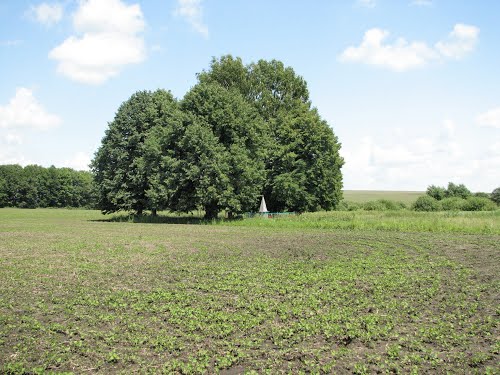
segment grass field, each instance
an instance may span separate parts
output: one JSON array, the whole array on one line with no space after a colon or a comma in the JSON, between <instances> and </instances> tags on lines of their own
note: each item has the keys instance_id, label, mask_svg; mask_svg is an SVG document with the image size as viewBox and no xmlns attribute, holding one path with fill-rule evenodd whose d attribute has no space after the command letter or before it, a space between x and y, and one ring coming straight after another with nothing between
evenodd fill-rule
<instances>
[{"instance_id":1,"label":"grass field","mask_svg":"<svg viewBox=\"0 0 500 375\"><path fill-rule=\"evenodd\" d=\"M132 218L118 215L108 219L95 211L0 209L0 373L43 373L47 372L118 373L338 373L499 373L500 216L496 213L469 213L462 215L399 213L397 217L386 213L345 212L302 215L281 219L253 219L207 225L181 224L194 219L162 216L154 223L134 223Z\"/></svg>"},{"instance_id":2,"label":"grass field","mask_svg":"<svg viewBox=\"0 0 500 375\"><path fill-rule=\"evenodd\" d=\"M381 199L384 199L403 202L409 205L413 203L418 197L424 195L426 192L412 191L382 191L360 190L343 190L343 197L345 200L360 203Z\"/></svg>"}]
</instances>

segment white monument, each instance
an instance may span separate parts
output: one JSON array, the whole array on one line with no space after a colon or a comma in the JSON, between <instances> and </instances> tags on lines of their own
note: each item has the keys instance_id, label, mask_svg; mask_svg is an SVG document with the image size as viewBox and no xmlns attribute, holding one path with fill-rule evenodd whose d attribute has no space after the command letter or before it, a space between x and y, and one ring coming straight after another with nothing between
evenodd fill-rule
<instances>
[{"instance_id":1,"label":"white monument","mask_svg":"<svg viewBox=\"0 0 500 375\"><path fill-rule=\"evenodd\" d=\"M266 203L263 195L261 201L259 211L260 214L261 212L261 214L269 212L267 208Z\"/></svg>"}]
</instances>

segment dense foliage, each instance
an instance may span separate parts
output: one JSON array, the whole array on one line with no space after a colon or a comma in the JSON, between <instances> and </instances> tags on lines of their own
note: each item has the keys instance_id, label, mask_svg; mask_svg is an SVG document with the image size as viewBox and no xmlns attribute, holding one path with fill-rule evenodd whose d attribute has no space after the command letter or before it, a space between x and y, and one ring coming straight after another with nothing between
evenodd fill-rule
<instances>
[{"instance_id":1,"label":"dense foliage","mask_svg":"<svg viewBox=\"0 0 500 375\"><path fill-rule=\"evenodd\" d=\"M434 211L438 210L449 211L491 211L496 209L495 191L491 194L480 192L473 193L463 184L456 184L449 181L447 188L431 185L426 189L426 196L419 198L412 208L418 211ZM500 196L500 188L498 192Z\"/></svg>"},{"instance_id":2,"label":"dense foliage","mask_svg":"<svg viewBox=\"0 0 500 375\"><path fill-rule=\"evenodd\" d=\"M495 189L494 189L492 193L491 194L490 199L496 203L498 205L500 205L500 187L499 187Z\"/></svg>"},{"instance_id":3,"label":"dense foliage","mask_svg":"<svg viewBox=\"0 0 500 375\"><path fill-rule=\"evenodd\" d=\"M120 210L135 211L140 215L145 209L156 210L160 202L151 193L151 180L157 177L145 168L143 156L145 148L144 144L146 136L151 129L160 124L166 127L173 121L178 121L175 117L177 106L177 102L170 93L164 90L158 90L154 92L141 91L134 94L119 107L114 119L110 124L92 163L92 168L98 190L98 206L104 213L115 212Z\"/></svg>"},{"instance_id":4,"label":"dense foliage","mask_svg":"<svg viewBox=\"0 0 500 375\"><path fill-rule=\"evenodd\" d=\"M198 82L179 103L165 90L138 92L121 105L103 140L92 165L99 193L98 207L105 213L120 211L134 211L139 215L145 210L167 209L176 212L203 210L207 219L215 218L224 209L230 215L257 210L261 195L265 195L270 211L311 211L335 209L342 197L342 176L340 170L344 162L339 155L340 144L330 127L311 105L306 82L289 67L278 61L261 61L245 66L240 59L226 56L213 60L209 70L198 74Z\"/></svg>"},{"instance_id":5,"label":"dense foliage","mask_svg":"<svg viewBox=\"0 0 500 375\"><path fill-rule=\"evenodd\" d=\"M92 174L90 172L82 171L78 171L68 168L57 168L53 166L46 168L36 165L29 165L25 167L18 165L0 165L0 207L38 208L39 207L93 207L95 201Z\"/></svg>"},{"instance_id":6,"label":"dense foliage","mask_svg":"<svg viewBox=\"0 0 500 375\"><path fill-rule=\"evenodd\" d=\"M303 78L295 74L293 69L276 60L268 61L263 60L244 66L240 59L235 59L230 56L224 56L219 59L213 59L210 70L203 72L199 75L199 81L215 83L233 92L238 91L259 113L266 124L269 141L266 148L265 163L266 177L263 190L270 211L315 211L321 209L328 210L336 208L342 198L342 176L340 170L344 162L339 154L340 144L329 125L321 118L316 110L311 104L307 84Z\"/></svg>"},{"instance_id":7,"label":"dense foliage","mask_svg":"<svg viewBox=\"0 0 500 375\"><path fill-rule=\"evenodd\" d=\"M419 197L415 202L412 207L415 211L437 211L441 210L441 206L440 201L428 195L424 195L424 196Z\"/></svg>"},{"instance_id":8,"label":"dense foliage","mask_svg":"<svg viewBox=\"0 0 500 375\"><path fill-rule=\"evenodd\" d=\"M439 201L446 198L451 198L456 197L466 199L472 195L471 191L463 184L456 184L450 181L447 188L431 185L427 189L426 194L430 196ZM479 193L480 197L482 193Z\"/></svg>"},{"instance_id":9,"label":"dense foliage","mask_svg":"<svg viewBox=\"0 0 500 375\"><path fill-rule=\"evenodd\" d=\"M487 198L471 195L465 199L460 197L450 197L438 200L428 195L425 195L418 198L411 208L417 211L492 211L498 208L496 204Z\"/></svg>"}]
</instances>

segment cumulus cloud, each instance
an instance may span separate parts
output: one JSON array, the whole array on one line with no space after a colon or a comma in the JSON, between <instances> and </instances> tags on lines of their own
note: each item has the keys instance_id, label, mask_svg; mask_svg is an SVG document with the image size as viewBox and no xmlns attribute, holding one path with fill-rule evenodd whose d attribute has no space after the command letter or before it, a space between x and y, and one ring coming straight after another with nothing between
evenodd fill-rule
<instances>
[{"instance_id":1,"label":"cumulus cloud","mask_svg":"<svg viewBox=\"0 0 500 375\"><path fill-rule=\"evenodd\" d=\"M203 17L202 0L177 0L177 6L174 13L186 19L193 29L202 35L206 38L208 37L208 28L203 21Z\"/></svg>"},{"instance_id":2,"label":"cumulus cloud","mask_svg":"<svg viewBox=\"0 0 500 375\"><path fill-rule=\"evenodd\" d=\"M45 2L35 6L31 6L29 13L32 18L41 24L49 27L60 22L63 16L63 6L58 3L54 3L50 4Z\"/></svg>"},{"instance_id":3,"label":"cumulus cloud","mask_svg":"<svg viewBox=\"0 0 500 375\"><path fill-rule=\"evenodd\" d=\"M463 24L456 24L446 40L436 43L436 48L442 56L449 58L458 59L462 58L470 52L474 50L478 39L480 30L477 27Z\"/></svg>"},{"instance_id":4,"label":"cumulus cloud","mask_svg":"<svg viewBox=\"0 0 500 375\"><path fill-rule=\"evenodd\" d=\"M76 34L68 38L60 45L51 50L49 54L50 58L58 61L57 71L73 80L88 84L100 84L114 76L118 75L125 66L142 62L145 58L145 51L144 40L141 34L144 30L145 24L140 5L136 4L128 5L119 0L86 0L79 3L79 7L73 16L73 26Z\"/></svg>"},{"instance_id":5,"label":"cumulus cloud","mask_svg":"<svg viewBox=\"0 0 500 375\"><path fill-rule=\"evenodd\" d=\"M13 149L9 149L3 148L0 151L0 164L4 165L13 164L18 164L24 166L32 164L36 164L30 159L25 158L22 154L17 151Z\"/></svg>"},{"instance_id":6,"label":"cumulus cloud","mask_svg":"<svg viewBox=\"0 0 500 375\"><path fill-rule=\"evenodd\" d=\"M382 30L377 28L373 28L365 32L362 43L357 47L349 47L340 55L340 61L345 62L358 62L386 67L396 71L403 71L424 65L437 57L436 53L424 43L420 42L416 42L408 43L405 39L400 38L393 44L383 44L389 35L388 31Z\"/></svg>"},{"instance_id":7,"label":"cumulus cloud","mask_svg":"<svg viewBox=\"0 0 500 375\"><path fill-rule=\"evenodd\" d=\"M60 116L47 112L34 96L32 90L21 87L16 89L15 96L10 100L8 104L0 107L0 128L19 128L24 127L33 128L41 130L46 130L58 126L61 122Z\"/></svg>"},{"instance_id":8,"label":"cumulus cloud","mask_svg":"<svg viewBox=\"0 0 500 375\"><path fill-rule=\"evenodd\" d=\"M464 183L474 191L491 191L498 183L497 179L500 162L499 139L493 139L490 144L485 144L481 149L472 149L457 133L455 124L450 120L446 120L437 129L437 134L433 136L425 135L414 137L394 132L392 137L367 136L351 145L344 141L341 153L346 162L343 171L345 188L350 189L422 190L431 184L446 185L449 181Z\"/></svg>"},{"instance_id":9,"label":"cumulus cloud","mask_svg":"<svg viewBox=\"0 0 500 375\"><path fill-rule=\"evenodd\" d=\"M479 115L476 119L476 123L480 126L497 128L500 129L500 107L497 107Z\"/></svg>"},{"instance_id":10,"label":"cumulus cloud","mask_svg":"<svg viewBox=\"0 0 500 375\"><path fill-rule=\"evenodd\" d=\"M7 145L20 145L23 143L23 139L22 138L19 134L13 133L8 133L3 137L4 141Z\"/></svg>"},{"instance_id":11,"label":"cumulus cloud","mask_svg":"<svg viewBox=\"0 0 500 375\"><path fill-rule=\"evenodd\" d=\"M73 157L69 159L64 162L64 166L67 167L77 170L89 170L89 165L91 161L90 155L84 152L77 152Z\"/></svg>"},{"instance_id":12,"label":"cumulus cloud","mask_svg":"<svg viewBox=\"0 0 500 375\"><path fill-rule=\"evenodd\" d=\"M359 46L351 46L345 49L338 58L340 62L362 63L387 68L394 71L401 72L425 66L433 61L437 61L449 58L458 59L463 57L474 49L478 39L479 31L478 27L461 24L457 24L445 40L437 42L434 47L430 47L427 43L417 41L409 42L402 38L398 38L392 43L388 43L387 40L390 34L388 31L377 28L370 29L365 32L362 42Z\"/></svg>"}]
</instances>

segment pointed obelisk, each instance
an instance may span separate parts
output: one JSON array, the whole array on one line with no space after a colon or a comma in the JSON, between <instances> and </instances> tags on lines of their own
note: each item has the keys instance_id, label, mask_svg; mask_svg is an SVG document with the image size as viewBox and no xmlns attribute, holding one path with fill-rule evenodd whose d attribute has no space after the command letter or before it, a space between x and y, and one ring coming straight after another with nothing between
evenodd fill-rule
<instances>
[{"instance_id":1,"label":"pointed obelisk","mask_svg":"<svg viewBox=\"0 0 500 375\"><path fill-rule=\"evenodd\" d=\"M263 214L269 212L267 208L266 203L263 195L261 201L259 211L260 214Z\"/></svg>"}]
</instances>

